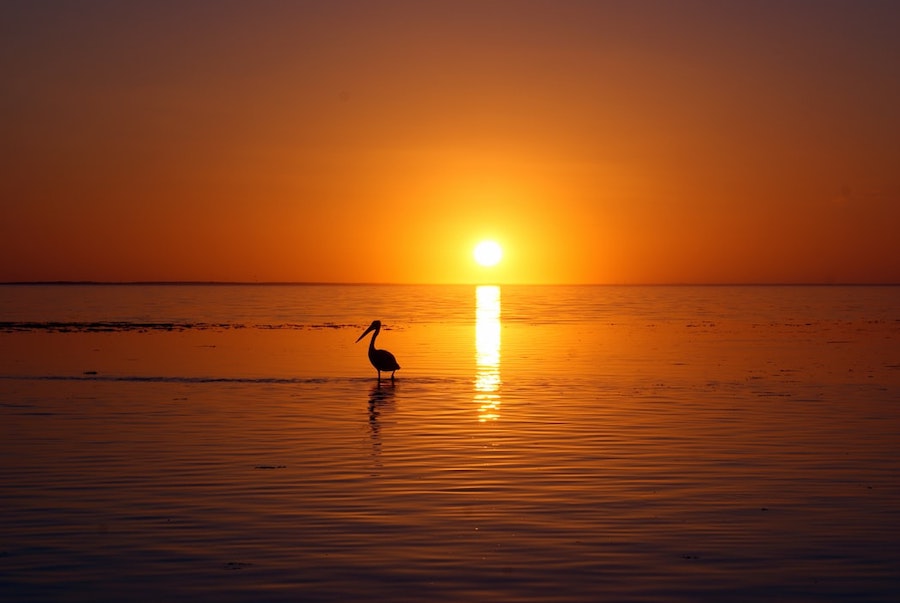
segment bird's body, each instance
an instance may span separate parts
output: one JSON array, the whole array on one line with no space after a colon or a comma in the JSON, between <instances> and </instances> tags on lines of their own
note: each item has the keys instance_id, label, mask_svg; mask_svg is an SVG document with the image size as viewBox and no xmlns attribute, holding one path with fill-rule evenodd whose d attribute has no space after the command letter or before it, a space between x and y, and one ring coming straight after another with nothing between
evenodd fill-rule
<instances>
[{"instance_id":1,"label":"bird's body","mask_svg":"<svg viewBox=\"0 0 900 603\"><path fill-rule=\"evenodd\" d=\"M371 324L356 341L358 342L362 339L369 333L374 331L370 341L368 352L368 357L372 365L378 372L378 381L381 382L381 372L391 372L391 381L394 382L394 372L401 368L392 353L386 350L375 348L375 341L382 327L380 320L375 320Z\"/></svg>"}]
</instances>

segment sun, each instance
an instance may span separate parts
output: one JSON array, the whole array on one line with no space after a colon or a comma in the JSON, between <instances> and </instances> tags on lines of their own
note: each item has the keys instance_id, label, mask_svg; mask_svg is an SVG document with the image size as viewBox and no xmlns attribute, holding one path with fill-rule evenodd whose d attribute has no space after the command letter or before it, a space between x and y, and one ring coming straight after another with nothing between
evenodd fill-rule
<instances>
[{"instance_id":1,"label":"sun","mask_svg":"<svg viewBox=\"0 0 900 603\"><path fill-rule=\"evenodd\" d=\"M496 265L502 258L503 252L501 246L495 241L488 240L480 242L476 245L473 251L473 255L475 260L479 265L487 267Z\"/></svg>"}]
</instances>

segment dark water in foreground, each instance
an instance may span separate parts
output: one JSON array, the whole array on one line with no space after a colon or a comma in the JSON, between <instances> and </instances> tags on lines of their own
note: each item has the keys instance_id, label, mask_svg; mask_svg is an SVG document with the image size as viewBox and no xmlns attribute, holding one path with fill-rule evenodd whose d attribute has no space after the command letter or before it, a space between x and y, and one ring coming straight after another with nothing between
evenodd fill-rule
<instances>
[{"instance_id":1,"label":"dark water in foreground","mask_svg":"<svg viewBox=\"0 0 900 603\"><path fill-rule=\"evenodd\" d=\"M463 287L211 286L0 286L0 599L13 601L184 600L253 601L595 601L896 601L900 596L900 287L506 287L499 289ZM358 336L374 317L386 324L377 344L394 352L402 366L395 383L378 385Z\"/></svg>"}]
</instances>

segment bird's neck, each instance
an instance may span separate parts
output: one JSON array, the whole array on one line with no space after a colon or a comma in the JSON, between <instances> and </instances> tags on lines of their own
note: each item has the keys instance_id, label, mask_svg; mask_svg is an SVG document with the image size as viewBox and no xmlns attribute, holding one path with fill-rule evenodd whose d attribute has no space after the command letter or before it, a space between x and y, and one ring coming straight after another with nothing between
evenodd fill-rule
<instances>
[{"instance_id":1,"label":"bird's neck","mask_svg":"<svg viewBox=\"0 0 900 603\"><path fill-rule=\"evenodd\" d=\"M380 331L381 330L377 329L373 332L370 342L369 348L370 352L375 350L375 341Z\"/></svg>"}]
</instances>

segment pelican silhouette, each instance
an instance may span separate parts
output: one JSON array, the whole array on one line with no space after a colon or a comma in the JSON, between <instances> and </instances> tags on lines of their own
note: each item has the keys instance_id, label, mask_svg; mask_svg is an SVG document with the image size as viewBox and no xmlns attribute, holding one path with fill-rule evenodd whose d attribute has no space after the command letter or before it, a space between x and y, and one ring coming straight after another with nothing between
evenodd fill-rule
<instances>
[{"instance_id":1,"label":"pelican silhouette","mask_svg":"<svg viewBox=\"0 0 900 603\"><path fill-rule=\"evenodd\" d=\"M368 350L368 357L372 365L378 372L378 382L381 383L381 372L391 372L391 381L394 382L394 372L401 368L392 353L386 350L375 348L375 341L380 332L382 325L379 320L375 320L371 324L356 341L357 343L361 340L369 333L373 331Z\"/></svg>"}]
</instances>

